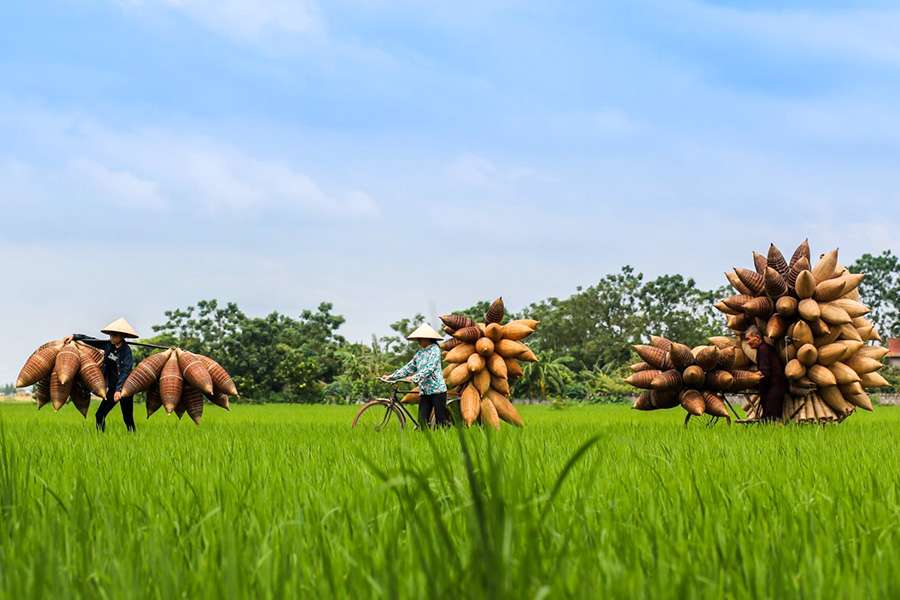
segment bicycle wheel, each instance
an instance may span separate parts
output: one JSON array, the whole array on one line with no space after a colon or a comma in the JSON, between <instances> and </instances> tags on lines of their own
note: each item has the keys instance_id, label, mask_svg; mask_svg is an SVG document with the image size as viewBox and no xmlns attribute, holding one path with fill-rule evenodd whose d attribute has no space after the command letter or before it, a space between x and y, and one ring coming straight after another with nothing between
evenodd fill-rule
<instances>
[{"instance_id":1,"label":"bicycle wheel","mask_svg":"<svg viewBox=\"0 0 900 600\"><path fill-rule=\"evenodd\" d=\"M401 430L406 426L406 418L402 411L389 401L382 399L375 399L367 402L360 408L353 420L352 428L361 429L366 429L376 431L382 431L390 426L392 420L396 419L398 425Z\"/></svg>"}]
</instances>

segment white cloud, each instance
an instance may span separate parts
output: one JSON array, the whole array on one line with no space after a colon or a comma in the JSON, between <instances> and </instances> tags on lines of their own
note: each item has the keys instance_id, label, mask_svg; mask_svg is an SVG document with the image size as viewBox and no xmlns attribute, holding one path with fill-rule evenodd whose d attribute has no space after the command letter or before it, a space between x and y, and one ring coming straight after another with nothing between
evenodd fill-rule
<instances>
[{"instance_id":1,"label":"white cloud","mask_svg":"<svg viewBox=\"0 0 900 600\"><path fill-rule=\"evenodd\" d=\"M82 181L100 196L109 198L112 202L126 206L156 209L162 208L165 204L157 183L143 178L129 171L111 169L93 160L79 158L71 162L70 171L73 179Z\"/></svg>"},{"instance_id":2,"label":"white cloud","mask_svg":"<svg viewBox=\"0 0 900 600\"><path fill-rule=\"evenodd\" d=\"M494 163L488 159L474 154L463 154L452 160L448 166L448 174L455 179L467 184L474 185L483 185L492 181L497 175L498 169Z\"/></svg>"},{"instance_id":3,"label":"white cloud","mask_svg":"<svg viewBox=\"0 0 900 600\"><path fill-rule=\"evenodd\" d=\"M493 160L481 155L472 153L464 153L450 160L445 169L447 176L452 180L468 186L480 187L513 185L529 180L533 181L537 180L546 181L547 177L532 168L503 166L499 165Z\"/></svg>"},{"instance_id":4,"label":"white cloud","mask_svg":"<svg viewBox=\"0 0 900 600\"><path fill-rule=\"evenodd\" d=\"M245 41L258 41L270 34L285 34L289 35L308 34L321 30L322 24L317 6L314 0L116 0L121 4L133 9L160 7L183 14L211 30L230 37Z\"/></svg>"},{"instance_id":5,"label":"white cloud","mask_svg":"<svg viewBox=\"0 0 900 600\"><path fill-rule=\"evenodd\" d=\"M549 120L549 125L556 133L571 137L618 138L642 132L643 126L626 112L616 108L599 108L588 112L575 112L553 115Z\"/></svg>"},{"instance_id":6,"label":"white cloud","mask_svg":"<svg viewBox=\"0 0 900 600\"><path fill-rule=\"evenodd\" d=\"M17 114L15 130L52 155L30 163L22 157L4 157L0 151L0 164L5 175L1 190L16 190L16 201L47 202L77 194L79 201L109 204L139 209L172 209L176 206L213 213L224 212L238 214L272 210L323 217L368 217L378 213L378 205L366 191L354 189L326 190L313 178L285 159L259 156L225 141L164 129L116 129L97 122L55 113L31 113L24 111ZM0 118L0 135L12 127ZM1 194L11 200L13 195Z\"/></svg>"},{"instance_id":7,"label":"white cloud","mask_svg":"<svg viewBox=\"0 0 900 600\"><path fill-rule=\"evenodd\" d=\"M735 8L694 1L671 3L667 1L659 6L672 11L678 18L671 21L673 27L693 29L707 35L711 32L749 38L766 44L859 59L896 66L900 66L900 12L897 8L824 10L779 9L775 10Z\"/></svg>"}]
</instances>

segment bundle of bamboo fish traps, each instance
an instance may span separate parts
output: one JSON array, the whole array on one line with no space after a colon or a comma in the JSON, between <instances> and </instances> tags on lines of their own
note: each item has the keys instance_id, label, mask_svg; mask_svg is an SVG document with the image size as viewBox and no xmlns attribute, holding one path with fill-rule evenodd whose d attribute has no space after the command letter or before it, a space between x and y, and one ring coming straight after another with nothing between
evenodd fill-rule
<instances>
[{"instance_id":1,"label":"bundle of bamboo fish traps","mask_svg":"<svg viewBox=\"0 0 900 600\"><path fill-rule=\"evenodd\" d=\"M16 387L33 386L33 394L39 409L49 402L57 412L69 401L86 417L90 404L90 397L92 393L101 398L106 398L106 381L102 370L103 352L82 342L72 341L66 343L62 340L54 340L43 344L31 354L20 371L16 383Z\"/></svg>"},{"instance_id":2,"label":"bundle of bamboo fish traps","mask_svg":"<svg viewBox=\"0 0 900 600\"><path fill-rule=\"evenodd\" d=\"M694 348L659 336L650 336L650 345L635 345L634 349L641 361L630 366L632 373L625 381L631 385L643 390L633 404L633 408L639 410L652 410L673 408L680 405L688 414L687 419L705 414L730 420L725 394L753 389L759 384L760 374L746 369L750 362L732 346L719 348L715 345L699 346Z\"/></svg>"},{"instance_id":3,"label":"bundle of bamboo fish traps","mask_svg":"<svg viewBox=\"0 0 900 600\"><path fill-rule=\"evenodd\" d=\"M464 423L469 426L479 420L485 425L499 430L501 420L516 426L523 426L523 420L510 399L511 383L523 375L522 362L538 362L538 357L523 341L533 334L539 326L538 321L528 319L514 320L504 324L505 308L502 298L498 298L490 306L481 324L465 315L454 314L441 316L445 331L453 337L441 344L447 366L444 370L444 377L450 391L460 396L460 412ZM404 402L414 402L419 399L414 392L405 398Z\"/></svg>"},{"instance_id":4,"label":"bundle of bamboo fish traps","mask_svg":"<svg viewBox=\"0 0 900 600\"><path fill-rule=\"evenodd\" d=\"M172 348L149 356L137 365L126 380L122 389L123 396L132 396L145 391L148 418L162 406L168 414L175 413L180 419L186 413L199 426L203 414L204 398L225 409L229 409L229 397L238 395L237 389L230 375L214 359L177 348Z\"/></svg>"},{"instance_id":5,"label":"bundle of bamboo fish traps","mask_svg":"<svg viewBox=\"0 0 900 600\"><path fill-rule=\"evenodd\" d=\"M784 420L799 422L822 422L843 420L858 408L871 411L873 407L867 390L885 386L889 383L878 373L887 349L876 344L881 339L874 325L866 316L870 309L861 302L859 286L865 275L852 273L838 262L838 249L827 252L812 264L808 241L804 241L787 261L777 246L771 245L766 256L753 252L754 269L737 268L725 275L737 293L717 303L715 307L727 316L727 324L739 337L730 342L755 363L757 353L741 340L745 331L754 324L778 351L791 385L784 409ZM759 401L749 401L748 407L751 417L759 415Z\"/></svg>"}]
</instances>

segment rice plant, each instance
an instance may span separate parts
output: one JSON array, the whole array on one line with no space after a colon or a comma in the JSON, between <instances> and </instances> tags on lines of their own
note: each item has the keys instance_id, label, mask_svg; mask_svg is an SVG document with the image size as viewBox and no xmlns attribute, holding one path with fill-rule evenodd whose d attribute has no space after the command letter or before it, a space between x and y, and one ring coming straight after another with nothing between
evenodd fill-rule
<instances>
[{"instance_id":1,"label":"rice plant","mask_svg":"<svg viewBox=\"0 0 900 600\"><path fill-rule=\"evenodd\" d=\"M900 474L897 470L900 410L885 407L833 427L682 428L677 414L639 414L619 406L523 407L525 429L368 432L349 430L354 407L292 406L237 406L229 413L211 411L202 426L157 415L129 436L112 418L105 436L67 406L57 415L27 406L0 405L0 593L3 597L208 598L354 597L413 598L459 595L469 598L615 597L644 598L867 598L900 593Z\"/></svg>"}]
</instances>

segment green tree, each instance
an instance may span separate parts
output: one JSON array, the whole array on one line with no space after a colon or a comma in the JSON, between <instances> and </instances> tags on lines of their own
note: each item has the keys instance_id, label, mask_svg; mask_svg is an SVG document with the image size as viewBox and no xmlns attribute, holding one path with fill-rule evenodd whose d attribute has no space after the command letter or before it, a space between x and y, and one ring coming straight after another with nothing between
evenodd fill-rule
<instances>
[{"instance_id":1,"label":"green tree","mask_svg":"<svg viewBox=\"0 0 900 600\"><path fill-rule=\"evenodd\" d=\"M166 323L152 327L157 336L156 340L165 343L176 343L189 350L215 357L219 361L227 361L229 352L235 350L229 342L239 333L247 318L235 303L228 303L221 308L217 300L200 300L195 306L189 306L183 309L165 311Z\"/></svg>"},{"instance_id":2,"label":"green tree","mask_svg":"<svg viewBox=\"0 0 900 600\"><path fill-rule=\"evenodd\" d=\"M900 258L890 250L886 250L879 255L865 254L849 267L850 272L861 273L865 275L859 289L863 302L872 309L869 316L882 334L892 337L900 337Z\"/></svg>"},{"instance_id":3,"label":"green tree","mask_svg":"<svg viewBox=\"0 0 900 600\"><path fill-rule=\"evenodd\" d=\"M642 282L642 275L635 273L631 267L624 267L620 273L607 275L596 284L585 289L579 287L573 295L564 299L553 297L531 305L525 311L528 316L542 322L537 334L528 341L540 355L551 351L574 358L573 368L577 370L589 369L612 362L618 364L624 361L628 355L627 344L640 329L638 295Z\"/></svg>"},{"instance_id":4,"label":"green tree","mask_svg":"<svg viewBox=\"0 0 900 600\"><path fill-rule=\"evenodd\" d=\"M590 402L620 401L630 397L636 394L634 388L624 382L623 373L617 372L611 374L598 370L589 372L589 380L587 386L587 395L585 399Z\"/></svg>"},{"instance_id":5,"label":"green tree","mask_svg":"<svg viewBox=\"0 0 900 600\"><path fill-rule=\"evenodd\" d=\"M341 362L336 351L347 342L338 332L346 319L342 316L333 314L333 305L329 303L321 303L315 311L303 309L298 320L292 320L291 325L285 332L285 342L292 347L297 349L308 359L315 359L319 364L318 376L321 380L330 381L340 372Z\"/></svg>"},{"instance_id":6,"label":"green tree","mask_svg":"<svg viewBox=\"0 0 900 600\"><path fill-rule=\"evenodd\" d=\"M544 354L539 362L525 364L523 370L523 376L515 382L513 394L520 397L526 397L530 399L537 398L546 401L549 394L562 395L568 384L574 381L575 376L568 365L575 361L571 356L555 355L552 350Z\"/></svg>"},{"instance_id":7,"label":"green tree","mask_svg":"<svg viewBox=\"0 0 900 600\"><path fill-rule=\"evenodd\" d=\"M626 266L618 273L607 275L596 284L585 289L579 287L575 294L565 299L552 298L533 304L525 310L525 315L541 321L541 327L529 342L540 354L551 351L574 358L572 368L578 372L600 368L617 368L627 363L631 357L630 345L642 341L649 333L655 333L695 345L724 329L724 323L714 311L713 300L724 294L724 290L706 291L699 289L693 279L687 279L680 275L665 275L648 282L630 266Z\"/></svg>"},{"instance_id":8,"label":"green tree","mask_svg":"<svg viewBox=\"0 0 900 600\"><path fill-rule=\"evenodd\" d=\"M341 372L326 388L324 393L326 402L347 404L370 398L387 396L390 386L378 380L381 375L394 371L402 362L402 357L390 352L385 351L378 339L373 336L371 344L347 344L338 351L342 366Z\"/></svg>"},{"instance_id":9,"label":"green tree","mask_svg":"<svg viewBox=\"0 0 900 600\"><path fill-rule=\"evenodd\" d=\"M291 371L290 365L282 365L283 362L296 361L306 356L294 343L292 331L295 325L294 319L274 312L265 317L257 318L245 318L236 334L223 341L226 350L222 364L232 375L239 389L246 398L262 401L281 399L291 401L310 398L308 393L295 397L292 393L301 389L310 390L310 385L301 387L298 381L296 386L291 386L284 376Z\"/></svg>"},{"instance_id":10,"label":"green tree","mask_svg":"<svg viewBox=\"0 0 900 600\"><path fill-rule=\"evenodd\" d=\"M168 321L153 328L159 341L208 355L221 363L232 376L243 396L255 400L318 401L322 399L325 387L342 372L342 360L337 351L347 342L337 333L345 318L334 313L332 304L322 302L316 310L304 310L297 319L275 312L263 317L248 318L233 302L221 307L216 300L206 300L185 308L165 312Z\"/></svg>"},{"instance_id":11,"label":"green tree","mask_svg":"<svg viewBox=\"0 0 900 600\"><path fill-rule=\"evenodd\" d=\"M308 355L303 349L293 347L285 343L278 343L275 349L281 354L269 376L271 380L268 386L277 390L286 400L302 402L315 402L320 400L324 392L323 369L321 363L313 356Z\"/></svg>"},{"instance_id":12,"label":"green tree","mask_svg":"<svg viewBox=\"0 0 900 600\"><path fill-rule=\"evenodd\" d=\"M721 314L714 308L714 302L729 294L724 286L710 292L697 287L695 280L678 275L663 275L645 284L640 290L638 296L640 313L643 319L642 327L645 335L652 333L693 346L706 343L707 338L722 331L724 324Z\"/></svg>"},{"instance_id":13,"label":"green tree","mask_svg":"<svg viewBox=\"0 0 900 600\"><path fill-rule=\"evenodd\" d=\"M406 339L411 333L425 322L425 317L421 314L416 314L414 317L402 319L394 323L390 326L394 334L382 337L378 342L385 353L394 355L397 361L404 363L410 360L418 347L417 344Z\"/></svg>"},{"instance_id":14,"label":"green tree","mask_svg":"<svg viewBox=\"0 0 900 600\"><path fill-rule=\"evenodd\" d=\"M888 382L889 386L878 389L878 393L896 393L900 392L900 367L891 366L887 366L879 372Z\"/></svg>"}]
</instances>

